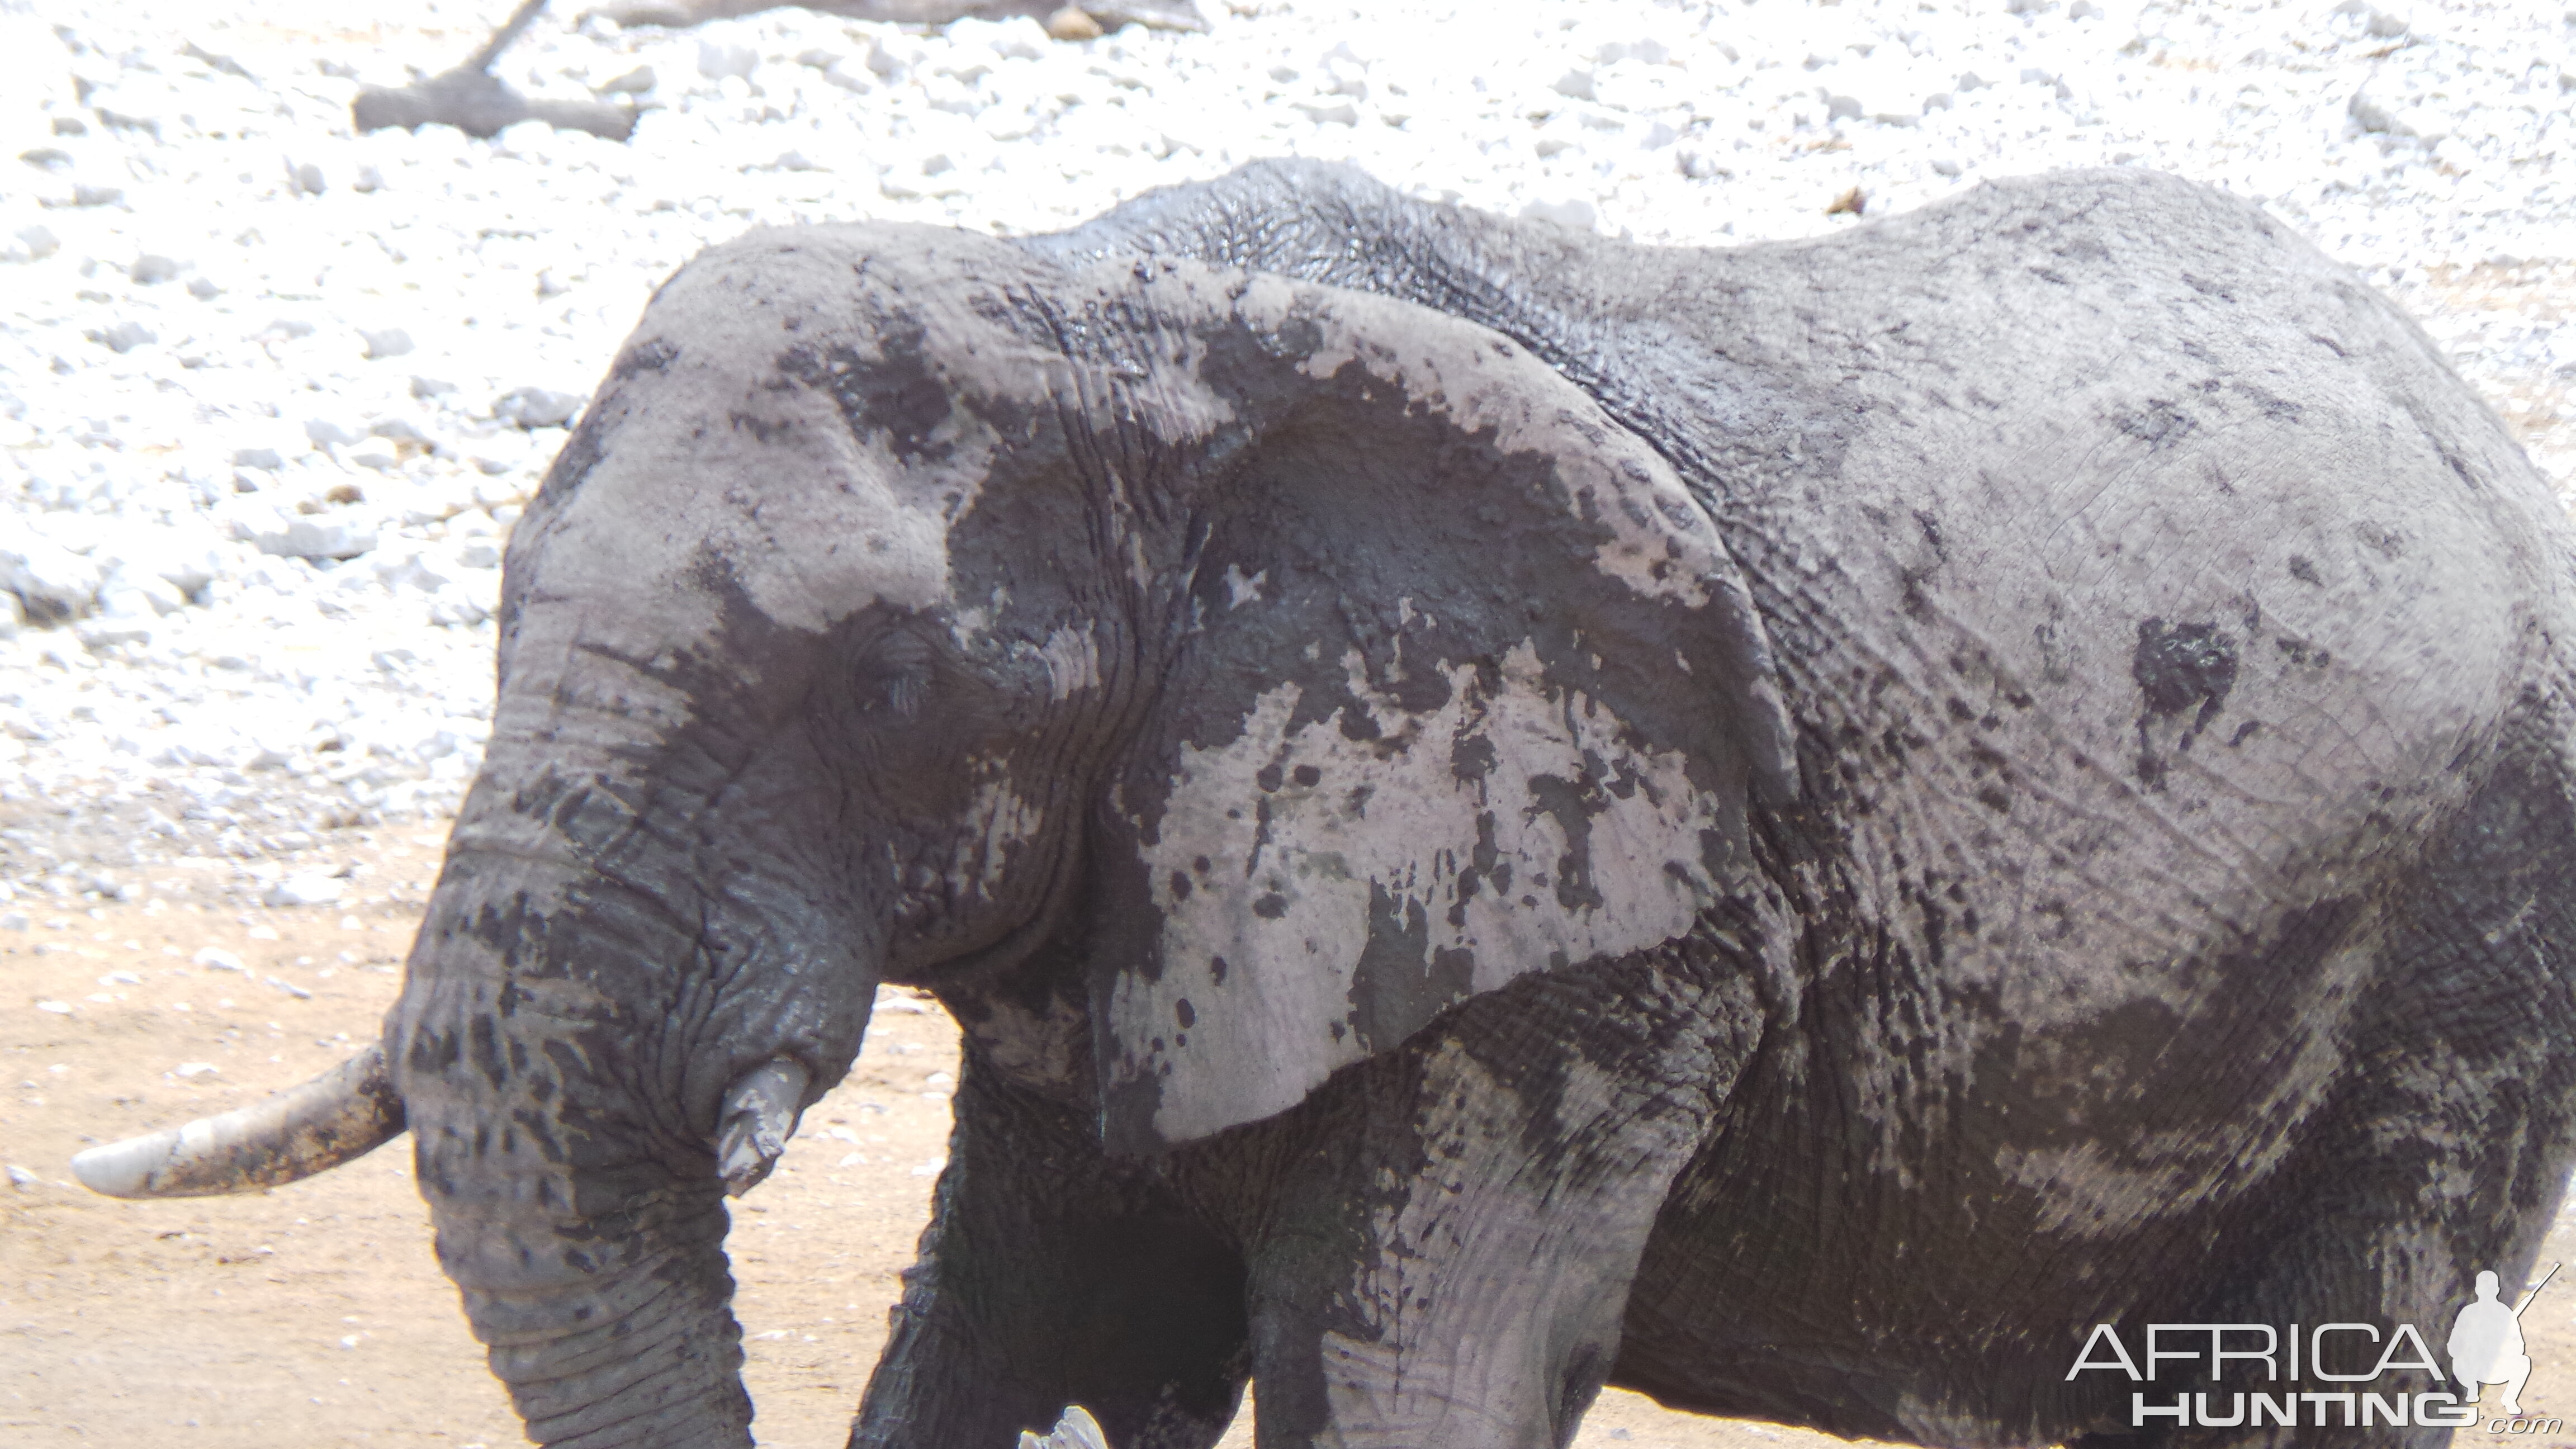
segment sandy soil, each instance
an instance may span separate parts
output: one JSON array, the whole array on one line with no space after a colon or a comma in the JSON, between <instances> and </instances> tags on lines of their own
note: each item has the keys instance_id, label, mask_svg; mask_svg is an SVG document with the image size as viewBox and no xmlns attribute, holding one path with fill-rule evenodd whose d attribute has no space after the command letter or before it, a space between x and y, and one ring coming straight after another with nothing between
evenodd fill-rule
<instances>
[{"instance_id":1,"label":"sandy soil","mask_svg":"<svg viewBox=\"0 0 2576 1449\"><path fill-rule=\"evenodd\" d=\"M221 1111L312 1075L375 1036L439 854L436 833L341 831L319 850L375 886L357 907L239 911L201 870L154 869L137 900L37 909L32 931L0 935L0 1157L27 1180L0 1187L0 1442L31 1449L98 1443L164 1443L222 1449L347 1445L498 1449L525 1441L435 1265L403 1143L318 1178L254 1197L132 1204L93 1196L70 1181L67 1158L81 1147ZM777 1174L737 1206L732 1245L761 1442L817 1448L842 1444L922 1224L947 1129L958 1038L936 1006L887 990L858 1067L808 1118ZM1576 1441L1581 1448L1722 1449L1841 1443L1809 1432L1683 1416L1614 1390L1596 1408ZM2537 1366L2525 1409L2576 1416L2576 1282L2561 1280L2526 1321ZM2576 1445L2576 1434L2498 1435L2481 1426L2458 1440ZM2563 1219L2543 1258L2576 1257L2576 1231ZM238 955L245 972L191 964L208 946ZM1250 1446L1248 1414L1224 1445Z\"/></svg>"},{"instance_id":2,"label":"sandy soil","mask_svg":"<svg viewBox=\"0 0 2576 1449\"><path fill-rule=\"evenodd\" d=\"M327 1175L253 1197L131 1204L93 1196L70 1179L67 1158L82 1147L225 1110L311 1076L373 1037L392 998L442 836L397 830L337 832L320 851L397 898L351 908L240 910L212 888L213 871L151 870L141 900L36 907L34 930L0 936L0 1158L34 1180L0 1188L0 1442L25 1448L166 1442L215 1449L348 1445L498 1449L526 1442L433 1259L403 1141ZM814 1448L842 1445L922 1225L949 1123L957 1034L936 1006L889 989L853 1074L809 1114L776 1175L736 1205L732 1250L761 1442ZM1723 1446L1840 1441L1665 1412L1635 1395L1610 1394L1586 1424L1580 1445ZM191 964L208 946L238 955L246 973ZM1225 1445L1250 1446L1248 1414Z\"/></svg>"}]
</instances>

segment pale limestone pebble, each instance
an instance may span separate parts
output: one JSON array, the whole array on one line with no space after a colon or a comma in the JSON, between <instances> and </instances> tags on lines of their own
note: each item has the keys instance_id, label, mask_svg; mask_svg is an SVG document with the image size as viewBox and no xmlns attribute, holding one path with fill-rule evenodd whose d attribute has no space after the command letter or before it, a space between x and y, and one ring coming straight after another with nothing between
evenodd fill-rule
<instances>
[{"instance_id":1,"label":"pale limestone pebble","mask_svg":"<svg viewBox=\"0 0 2576 1449\"><path fill-rule=\"evenodd\" d=\"M272 885L263 896L263 903L271 907L303 907L337 904L346 892L346 881L327 875L312 873L303 873L285 877Z\"/></svg>"}]
</instances>

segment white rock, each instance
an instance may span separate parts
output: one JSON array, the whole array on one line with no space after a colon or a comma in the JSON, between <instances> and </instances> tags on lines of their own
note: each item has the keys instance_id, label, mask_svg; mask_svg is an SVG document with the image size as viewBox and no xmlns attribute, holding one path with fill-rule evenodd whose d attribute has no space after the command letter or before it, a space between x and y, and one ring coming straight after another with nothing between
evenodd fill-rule
<instances>
[{"instance_id":1,"label":"white rock","mask_svg":"<svg viewBox=\"0 0 2576 1449\"><path fill-rule=\"evenodd\" d=\"M30 531L0 543L0 588L17 597L26 617L39 623L79 618L94 610L105 572L97 562Z\"/></svg>"},{"instance_id":2,"label":"white rock","mask_svg":"<svg viewBox=\"0 0 2576 1449\"><path fill-rule=\"evenodd\" d=\"M890 47L884 42L890 37L879 35L870 38L870 50L865 62L868 69L883 79L893 81L908 71L920 55L920 47L908 43L908 37L900 41L897 46Z\"/></svg>"},{"instance_id":3,"label":"white rock","mask_svg":"<svg viewBox=\"0 0 2576 1449\"><path fill-rule=\"evenodd\" d=\"M35 1009L51 1014L64 1015L72 1014L74 1009L69 1003L56 1000L40 1000L35 1003Z\"/></svg>"},{"instance_id":4,"label":"white rock","mask_svg":"<svg viewBox=\"0 0 2576 1449\"><path fill-rule=\"evenodd\" d=\"M192 958L192 964L211 969L247 974L248 967L241 958L233 953L216 947L206 947L197 952Z\"/></svg>"},{"instance_id":5,"label":"white rock","mask_svg":"<svg viewBox=\"0 0 2576 1449\"><path fill-rule=\"evenodd\" d=\"M204 1062L179 1063L172 1074L182 1079L190 1079L218 1074L218 1069L215 1064Z\"/></svg>"},{"instance_id":6,"label":"white rock","mask_svg":"<svg viewBox=\"0 0 2576 1449\"><path fill-rule=\"evenodd\" d=\"M125 354L139 347L156 342L158 338L154 331L140 322L128 319L101 328L91 329L85 333L89 340L100 344L119 354Z\"/></svg>"},{"instance_id":7,"label":"white rock","mask_svg":"<svg viewBox=\"0 0 2576 1449\"><path fill-rule=\"evenodd\" d=\"M587 400L581 395L557 392L535 387L523 387L504 394L495 400L491 413L497 419L527 429L567 425L577 416Z\"/></svg>"},{"instance_id":8,"label":"white rock","mask_svg":"<svg viewBox=\"0 0 2576 1449\"><path fill-rule=\"evenodd\" d=\"M1554 201L1532 200L1521 207L1520 216L1545 221L1577 231L1592 231L1597 221L1598 212L1591 202L1578 197Z\"/></svg>"},{"instance_id":9,"label":"white rock","mask_svg":"<svg viewBox=\"0 0 2576 1449\"><path fill-rule=\"evenodd\" d=\"M2399 118L2399 111L2380 100L2368 85L2354 92L2347 103L2346 112L2362 131L2411 137L2415 132Z\"/></svg>"},{"instance_id":10,"label":"white rock","mask_svg":"<svg viewBox=\"0 0 2576 1449\"><path fill-rule=\"evenodd\" d=\"M316 872L289 876L273 885L262 897L263 904L272 907L298 907L336 904L347 888L344 880Z\"/></svg>"},{"instance_id":11,"label":"white rock","mask_svg":"<svg viewBox=\"0 0 2576 1449\"><path fill-rule=\"evenodd\" d=\"M730 77L748 79L760 63L759 52L749 46L724 44L712 39L701 39L697 47L697 67L700 74L710 80Z\"/></svg>"},{"instance_id":12,"label":"white rock","mask_svg":"<svg viewBox=\"0 0 2576 1449\"><path fill-rule=\"evenodd\" d=\"M285 557L344 560L361 556L376 547L380 534L374 522L350 517L296 517L279 519L279 526L253 532L248 539L263 553Z\"/></svg>"},{"instance_id":13,"label":"white rock","mask_svg":"<svg viewBox=\"0 0 2576 1449\"><path fill-rule=\"evenodd\" d=\"M15 244L8 255L9 261L40 261L52 256L59 250L60 240L50 228L40 224L20 228L14 235Z\"/></svg>"},{"instance_id":14,"label":"white rock","mask_svg":"<svg viewBox=\"0 0 2576 1449\"><path fill-rule=\"evenodd\" d=\"M145 588L158 585L169 590L170 604L162 606L162 596L155 595L155 606L165 613L197 596L228 571L223 543L210 530L192 519L183 527L140 527L101 544L92 555L103 571L102 590L111 590L128 579Z\"/></svg>"},{"instance_id":15,"label":"white rock","mask_svg":"<svg viewBox=\"0 0 2576 1449\"><path fill-rule=\"evenodd\" d=\"M2408 105L2396 113L2390 127L2391 134L2409 136L2428 143L2440 143L2451 135L2449 123L2441 113L2429 107L2418 105Z\"/></svg>"}]
</instances>

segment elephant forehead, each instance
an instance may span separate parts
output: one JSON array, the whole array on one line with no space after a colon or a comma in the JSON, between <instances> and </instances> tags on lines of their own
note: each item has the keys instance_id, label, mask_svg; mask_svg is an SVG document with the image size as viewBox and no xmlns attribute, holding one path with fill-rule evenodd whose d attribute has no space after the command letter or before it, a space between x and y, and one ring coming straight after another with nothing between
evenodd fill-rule
<instances>
[{"instance_id":1,"label":"elephant forehead","mask_svg":"<svg viewBox=\"0 0 2576 1449\"><path fill-rule=\"evenodd\" d=\"M1160 916L1160 974L1128 973L1112 996L1112 1029L1124 1052L1110 1067L1111 1084L1157 1083L1153 1128L1165 1142L1182 1142L1291 1107L1334 1069L1401 1042L1446 1006L1525 973L1638 950L1683 935L1724 892L1723 802L1692 785L1680 754L1647 747L1599 701L1549 684L1526 641L1508 655L1497 682L1464 664L1450 669L1446 704L1414 715L1369 690L1353 655L1350 686L1377 737L1356 739L1340 717L1298 723L1299 685L1283 683L1260 696L1237 735L1218 747L1182 749L1146 859Z\"/></svg>"},{"instance_id":2,"label":"elephant forehead","mask_svg":"<svg viewBox=\"0 0 2576 1449\"><path fill-rule=\"evenodd\" d=\"M1018 281L1012 253L890 227L759 232L695 259L657 293L570 453L588 451L562 485L543 560L549 592L608 602L608 628L647 598L655 630L717 627L723 592L737 592L777 624L815 631L876 602L919 609L949 595L948 524L975 503L1006 440L995 420L1014 411L971 404L1000 397L1025 405L1063 388L1064 360L994 318L993 298Z\"/></svg>"}]
</instances>

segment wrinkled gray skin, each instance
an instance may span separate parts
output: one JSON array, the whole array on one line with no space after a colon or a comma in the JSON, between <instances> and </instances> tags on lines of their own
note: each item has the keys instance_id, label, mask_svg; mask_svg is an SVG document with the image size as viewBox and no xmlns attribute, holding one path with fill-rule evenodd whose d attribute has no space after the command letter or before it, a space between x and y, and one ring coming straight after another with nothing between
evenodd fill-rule
<instances>
[{"instance_id":1,"label":"wrinkled gray skin","mask_svg":"<svg viewBox=\"0 0 2576 1449\"><path fill-rule=\"evenodd\" d=\"M517 532L507 561L497 722L385 1037L444 1264L541 1443L716 1447L747 1442L715 1144L737 1082L828 1088L856 1053L877 982L930 986L968 1029L952 1157L853 1446L998 1446L1081 1402L1122 1449L1210 1445L1253 1379L1264 1446L1561 1446L1605 1380L1687 1407L1937 1444L2047 1443L2125 1427L2130 1383L2065 1373L2095 1322L2447 1322L2478 1270L2525 1271L2570 1161L2568 546L2546 488L2424 337L2367 288L2240 201L2128 170L2017 180L1818 241L1706 251L1645 248L1404 200L1346 169L1266 164L1023 243L893 225L765 231L707 253L664 286Z\"/></svg>"}]
</instances>

